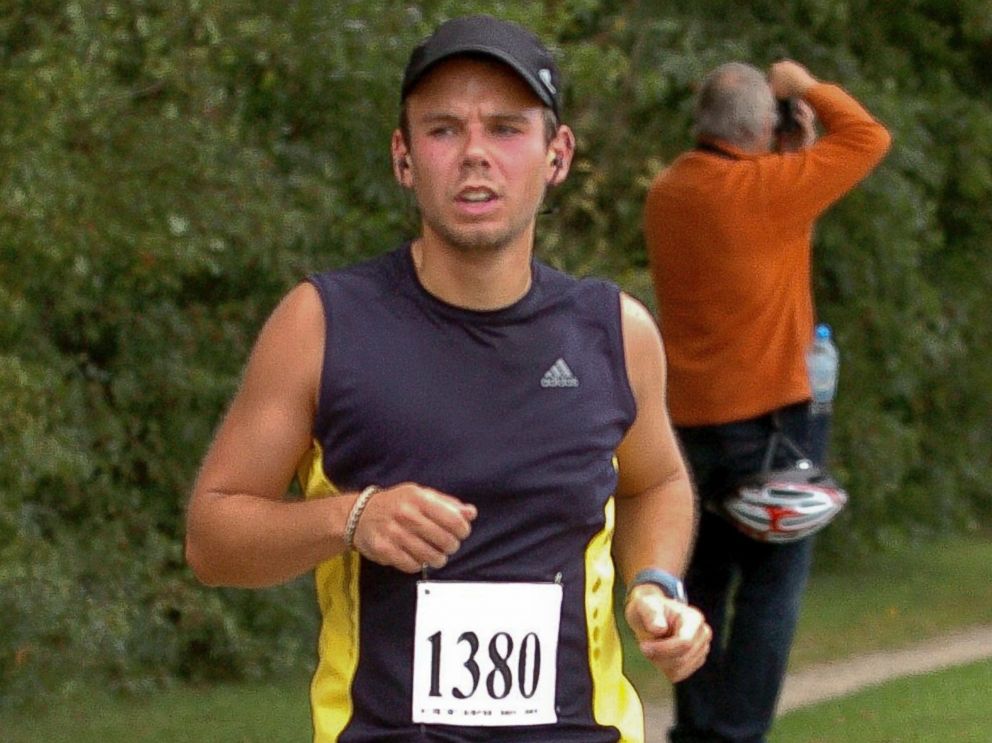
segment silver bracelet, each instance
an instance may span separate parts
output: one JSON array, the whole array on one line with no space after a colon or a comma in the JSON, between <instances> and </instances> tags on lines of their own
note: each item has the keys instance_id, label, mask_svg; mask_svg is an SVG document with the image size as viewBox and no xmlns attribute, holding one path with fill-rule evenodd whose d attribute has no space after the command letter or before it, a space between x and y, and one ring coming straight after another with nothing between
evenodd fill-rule
<instances>
[{"instance_id":1,"label":"silver bracelet","mask_svg":"<svg viewBox=\"0 0 992 743\"><path fill-rule=\"evenodd\" d=\"M380 486L370 485L363 489L355 501L347 519L343 537L345 544L348 549L352 549L358 522L368 502L372 496L381 490Z\"/></svg>"}]
</instances>

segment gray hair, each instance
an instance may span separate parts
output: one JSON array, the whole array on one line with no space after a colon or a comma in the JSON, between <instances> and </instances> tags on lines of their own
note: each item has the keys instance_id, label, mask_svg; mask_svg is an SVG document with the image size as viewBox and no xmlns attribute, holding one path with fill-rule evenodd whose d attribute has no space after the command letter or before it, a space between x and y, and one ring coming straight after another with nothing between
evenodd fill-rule
<instances>
[{"instance_id":1,"label":"gray hair","mask_svg":"<svg viewBox=\"0 0 992 743\"><path fill-rule=\"evenodd\" d=\"M765 75L758 69L746 63L732 62L721 65L709 73L703 82L696 100L694 115L695 123L693 130L694 136L720 139L740 147L746 147L763 134L770 118L775 116L775 101Z\"/></svg>"}]
</instances>

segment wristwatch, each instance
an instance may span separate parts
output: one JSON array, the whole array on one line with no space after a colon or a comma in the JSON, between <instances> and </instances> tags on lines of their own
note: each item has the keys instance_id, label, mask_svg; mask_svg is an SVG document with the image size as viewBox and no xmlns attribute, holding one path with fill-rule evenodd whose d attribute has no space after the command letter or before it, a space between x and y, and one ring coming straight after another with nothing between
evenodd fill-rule
<instances>
[{"instance_id":1,"label":"wristwatch","mask_svg":"<svg viewBox=\"0 0 992 743\"><path fill-rule=\"evenodd\" d=\"M628 595L635 586L648 583L656 584L668 598L684 603L688 602L683 582L676 576L664 570L656 568L647 568L638 572L628 586Z\"/></svg>"}]
</instances>

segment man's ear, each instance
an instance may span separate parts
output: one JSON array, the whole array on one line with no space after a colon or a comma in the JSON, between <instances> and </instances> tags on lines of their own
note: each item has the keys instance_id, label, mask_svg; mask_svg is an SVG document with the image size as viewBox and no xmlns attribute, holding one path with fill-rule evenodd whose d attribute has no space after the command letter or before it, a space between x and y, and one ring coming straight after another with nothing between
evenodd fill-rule
<instances>
[{"instance_id":1,"label":"man's ear","mask_svg":"<svg viewBox=\"0 0 992 743\"><path fill-rule=\"evenodd\" d=\"M406 188L413 188L413 177L409 152L404 138L401 131L397 129L393 134L391 145L391 153L394 176L399 184Z\"/></svg>"},{"instance_id":2,"label":"man's ear","mask_svg":"<svg viewBox=\"0 0 992 743\"><path fill-rule=\"evenodd\" d=\"M569 127L562 125L549 145L546 182L549 187L557 186L564 181L568 174L575 151L575 140L574 135Z\"/></svg>"}]
</instances>

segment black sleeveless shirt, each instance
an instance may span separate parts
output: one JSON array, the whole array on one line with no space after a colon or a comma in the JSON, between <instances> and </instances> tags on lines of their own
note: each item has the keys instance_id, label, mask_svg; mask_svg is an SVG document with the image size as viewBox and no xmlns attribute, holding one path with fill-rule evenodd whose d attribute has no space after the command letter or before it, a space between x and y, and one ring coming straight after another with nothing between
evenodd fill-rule
<instances>
[{"instance_id":1,"label":"black sleeveless shirt","mask_svg":"<svg viewBox=\"0 0 992 743\"><path fill-rule=\"evenodd\" d=\"M317 589L323 615L319 665L311 688L316 741L428 740L603 741L640 740L640 704L620 670L620 651L612 608L613 569L610 552L616 470L614 452L633 421L635 406L623 358L619 288L605 281L572 278L534 260L532 286L524 297L506 309L484 312L461 309L438 300L419 284L408 245L354 267L311 276L326 311L326 343L312 454L300 469L307 498L411 481L448 493L479 508L472 533L443 569L429 571L431 581L560 582L563 588L556 696L557 726L490 728L412 724L410 702L417 575L408 575L349 553L317 567Z\"/></svg>"}]
</instances>

